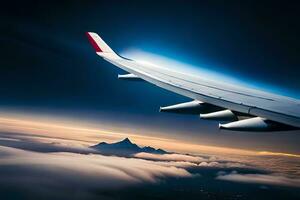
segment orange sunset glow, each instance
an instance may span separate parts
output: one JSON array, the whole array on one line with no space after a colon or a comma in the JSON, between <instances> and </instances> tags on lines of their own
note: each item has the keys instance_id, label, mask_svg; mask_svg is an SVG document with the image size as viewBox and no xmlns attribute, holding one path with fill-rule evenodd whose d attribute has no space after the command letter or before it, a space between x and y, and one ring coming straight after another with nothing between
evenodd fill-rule
<instances>
[{"instance_id":1,"label":"orange sunset glow","mask_svg":"<svg viewBox=\"0 0 300 200\"><path fill-rule=\"evenodd\" d=\"M187 153L198 155L212 155L219 156L236 161L250 163L264 168L267 164L270 168L280 170L285 169L280 165L276 165L277 162L285 165L282 160L299 159L300 155L281 152L259 151L250 150L225 147L212 146L199 144L194 144L183 141L179 141L173 138L169 138L159 137L160 133L156 133L157 137L147 135L130 133L130 129L123 132L118 131L118 127L110 127L105 124L101 124L92 122L85 122L75 121L68 118L56 118L34 115L6 114L0 114L0 129L2 132L19 133L23 138L29 137L44 143L58 142L61 145L83 147L87 147L97 143L100 141L113 142L129 137L134 142L142 146L152 146L158 148L162 148L172 152ZM292 171L296 174L300 174L300 173L292 164L285 170ZM267 163L264 162L267 158L273 158L273 163ZM145 130L146 134L150 130Z\"/></svg>"}]
</instances>

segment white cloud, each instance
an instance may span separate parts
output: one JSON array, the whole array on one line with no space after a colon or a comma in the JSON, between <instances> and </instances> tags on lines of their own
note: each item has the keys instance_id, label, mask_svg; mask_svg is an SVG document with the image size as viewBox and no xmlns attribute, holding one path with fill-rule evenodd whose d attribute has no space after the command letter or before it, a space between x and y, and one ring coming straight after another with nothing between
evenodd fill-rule
<instances>
[{"instance_id":1,"label":"white cloud","mask_svg":"<svg viewBox=\"0 0 300 200\"><path fill-rule=\"evenodd\" d=\"M134 155L137 159L138 158L156 161L162 161L166 162L167 161L172 162L173 165L175 165L179 167L205 167L224 168L239 168L246 167L246 165L240 163L221 160L220 161L215 157L208 157L206 158L194 155L175 154L157 154L143 153L139 153Z\"/></svg>"},{"instance_id":2,"label":"white cloud","mask_svg":"<svg viewBox=\"0 0 300 200\"><path fill-rule=\"evenodd\" d=\"M253 183L271 185L287 186L294 187L300 187L300 179L298 178L292 178L288 177L278 174L238 174L237 172L233 172L229 174L219 173L216 179L230 181L248 183Z\"/></svg>"},{"instance_id":3,"label":"white cloud","mask_svg":"<svg viewBox=\"0 0 300 200\"><path fill-rule=\"evenodd\" d=\"M204 161L198 164L200 165L197 166L204 167L223 168L243 168L248 166L246 165L241 163L226 161L219 162L215 161L210 162L209 159L208 161Z\"/></svg>"},{"instance_id":4,"label":"white cloud","mask_svg":"<svg viewBox=\"0 0 300 200\"><path fill-rule=\"evenodd\" d=\"M151 160L162 161L182 161L186 162L199 163L205 160L204 158L197 156L188 155L180 154L174 154L176 153L170 154L159 154L141 153L137 153L139 154L135 154L134 157L139 158Z\"/></svg>"}]
</instances>

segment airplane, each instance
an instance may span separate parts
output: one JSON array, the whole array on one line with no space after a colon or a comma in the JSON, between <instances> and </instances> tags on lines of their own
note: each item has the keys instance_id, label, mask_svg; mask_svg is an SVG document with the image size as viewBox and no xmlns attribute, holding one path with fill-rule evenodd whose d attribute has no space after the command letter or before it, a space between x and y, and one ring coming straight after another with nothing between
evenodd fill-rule
<instances>
[{"instance_id":1,"label":"airplane","mask_svg":"<svg viewBox=\"0 0 300 200\"><path fill-rule=\"evenodd\" d=\"M295 130L300 129L300 100L291 98L253 89L227 83L219 82L216 80L209 80L202 77L184 73L161 67L148 63L133 60L120 56L116 53L103 41L99 35L93 32L87 32L86 34L91 44L94 48L97 54L105 60L129 73L117 76L122 80L143 80L151 83L157 86L173 92L182 95L191 99L191 101L174 105L164 107L160 107L160 112L165 112L189 114L199 114L201 119L214 120L220 121L219 128L236 131L272 131Z\"/></svg>"}]
</instances>

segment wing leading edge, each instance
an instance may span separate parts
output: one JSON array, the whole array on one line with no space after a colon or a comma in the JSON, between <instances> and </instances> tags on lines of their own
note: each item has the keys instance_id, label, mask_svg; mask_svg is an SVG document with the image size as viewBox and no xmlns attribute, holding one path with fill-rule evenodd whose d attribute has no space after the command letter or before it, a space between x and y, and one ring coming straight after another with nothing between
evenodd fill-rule
<instances>
[{"instance_id":1,"label":"wing leading edge","mask_svg":"<svg viewBox=\"0 0 300 200\"><path fill-rule=\"evenodd\" d=\"M144 80L160 87L195 100L190 103L179 104L179 112L183 113L187 110L192 110L197 112L203 116L211 116L208 118L222 121L231 121L226 124L220 124L219 127L224 129L253 131L267 131L300 128L300 101L296 99L291 98L229 84L220 83L214 80L208 80L200 77L178 72L147 63L140 62L124 58L116 54L96 33L88 32L87 35L89 40L99 56L116 66L128 72L129 74L120 76L128 80L137 79ZM178 106L175 104L173 111L178 112ZM172 106L169 106L168 111L172 111Z\"/></svg>"}]
</instances>

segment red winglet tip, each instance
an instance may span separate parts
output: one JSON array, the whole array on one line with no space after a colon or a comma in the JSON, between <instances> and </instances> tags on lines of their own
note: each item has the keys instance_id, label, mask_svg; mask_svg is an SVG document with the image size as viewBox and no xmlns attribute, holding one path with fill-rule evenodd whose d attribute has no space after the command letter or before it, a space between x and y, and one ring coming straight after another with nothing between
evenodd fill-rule
<instances>
[{"instance_id":1,"label":"red winglet tip","mask_svg":"<svg viewBox=\"0 0 300 200\"><path fill-rule=\"evenodd\" d=\"M89 41L97 53L98 52L103 52L96 42L92 37L89 32L86 32L87 37Z\"/></svg>"}]
</instances>

